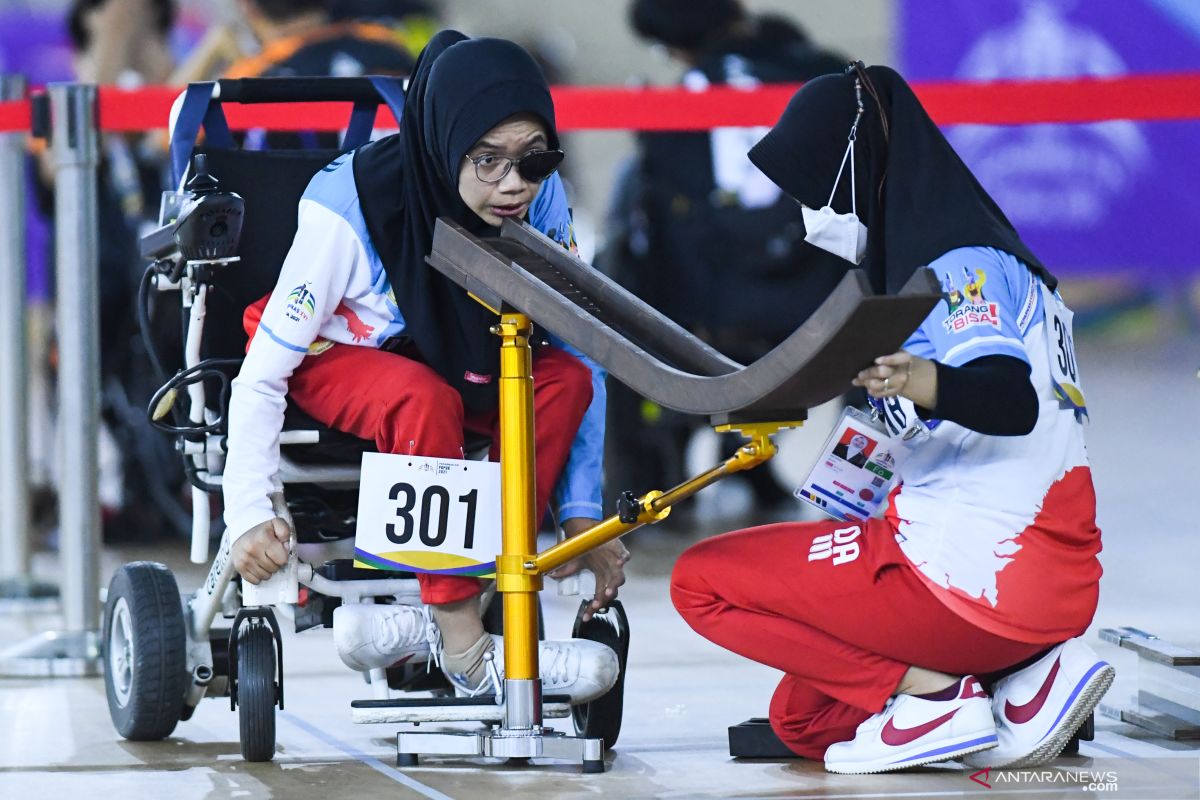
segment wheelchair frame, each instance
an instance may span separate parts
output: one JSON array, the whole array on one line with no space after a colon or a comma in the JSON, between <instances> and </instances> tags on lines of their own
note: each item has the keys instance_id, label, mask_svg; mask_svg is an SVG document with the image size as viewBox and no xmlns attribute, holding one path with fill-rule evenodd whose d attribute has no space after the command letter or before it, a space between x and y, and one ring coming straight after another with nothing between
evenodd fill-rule
<instances>
[{"instance_id":1,"label":"wheelchair frame","mask_svg":"<svg viewBox=\"0 0 1200 800\"><path fill-rule=\"evenodd\" d=\"M452 224L439 220L429 264L455 280L499 317L493 328L501 354L499 389L502 549L496 559L496 588L502 596L505 678L496 696L467 702L388 699L385 670L372 670L377 700L354 702L354 719L365 723L475 719L495 725L484 732L399 732L396 757L400 766L414 766L420 753L519 758L545 757L580 761L585 772L602 772L605 743L616 734L569 736L544 727L544 719L572 713L562 698L542 698L538 656L538 593L548 572L609 541L667 517L672 506L728 475L755 467L775 455L774 432L801 424L807 407L840 394L858 365L901 343L940 298L938 283L925 269L896 297L874 297L860 271L853 270L813 317L771 353L748 367L730 361L579 261L532 232L506 222L501 236L517 249L476 241ZM738 432L748 441L721 464L666 491L621 494L616 513L577 536L537 552L533 470L532 320L517 308L536 308L546 328L586 353L604 352L600 362L617 378L665 405L712 416L717 432ZM268 760L274 751L273 705L283 706L282 641L270 606L297 603L300 584L321 595L349 600L388 596L405 603L420 598L415 579L332 580L299 558L294 545L287 565L263 584L243 587L241 608L232 579L232 538L226 530L204 584L185 604L185 621L163 610L163 619L183 629L187 684L178 716L136 729L142 738L161 738L205 696L227 694L242 711L243 757ZM181 291L189 319L183 376L187 378L190 432L181 436L181 454L190 461L193 490L192 561L207 561L209 531L207 492L218 489L224 443L217 414L207 409L201 346L208 299L215 274L236 259L236 252L188 251L182 227L170 223L143 239L143 254L156 262L155 289ZM209 103L217 92L234 103L354 99L352 126L362 127L360 105L396 97L379 79L253 79L189 86L188 94ZM277 514L291 522L281 490L290 482L358 485L359 469L352 467L315 467L294 463L282 457L273 500ZM110 668L121 658L111 598L104 629ZM572 287L560 293L530 275L536 261ZM319 443L318 431L281 432L280 445ZM619 603L614 602L622 652L618 654L624 672L629 630ZM213 636L217 613L234 619L227 638ZM239 662L279 675L258 674L242 688ZM113 705L111 668L105 678L115 723L126 736ZM225 122L205 112L204 127L211 134ZM270 726L270 748L259 733L249 742L247 732ZM170 410L165 386L156 413ZM274 639L274 662L264 648L268 634ZM171 689L164 702L178 702Z\"/></svg>"}]
</instances>

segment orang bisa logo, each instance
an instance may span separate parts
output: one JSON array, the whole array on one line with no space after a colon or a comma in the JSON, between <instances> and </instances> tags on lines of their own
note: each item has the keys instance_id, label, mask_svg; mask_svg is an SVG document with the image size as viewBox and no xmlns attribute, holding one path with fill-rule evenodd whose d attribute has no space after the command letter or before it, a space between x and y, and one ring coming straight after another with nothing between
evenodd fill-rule
<instances>
[{"instance_id":1,"label":"orang bisa logo","mask_svg":"<svg viewBox=\"0 0 1200 800\"><path fill-rule=\"evenodd\" d=\"M1080 787L1084 791L1115 791L1118 787L1118 777L1116 772L1111 770L1102 772L1088 771L1072 771L1056 769L1034 770L997 770L994 774L991 768L987 768L968 775L970 780L988 789L1000 784L1055 784Z\"/></svg>"},{"instance_id":2,"label":"orang bisa logo","mask_svg":"<svg viewBox=\"0 0 1200 800\"><path fill-rule=\"evenodd\" d=\"M832 533L813 538L808 557L809 562L831 558L834 566L854 561L860 555L860 546L856 540L862 531L858 526L854 526L837 530Z\"/></svg>"},{"instance_id":3,"label":"orang bisa logo","mask_svg":"<svg viewBox=\"0 0 1200 800\"><path fill-rule=\"evenodd\" d=\"M961 290L957 287L950 272L945 273L943 284L943 299L947 302L948 315L942 324L947 332L957 334L976 326L990 326L996 329L1000 328L999 316L997 303L987 301L983 293L983 287L987 280L985 271L978 269L972 274L968 267L963 267L963 278L964 284Z\"/></svg>"}]
</instances>

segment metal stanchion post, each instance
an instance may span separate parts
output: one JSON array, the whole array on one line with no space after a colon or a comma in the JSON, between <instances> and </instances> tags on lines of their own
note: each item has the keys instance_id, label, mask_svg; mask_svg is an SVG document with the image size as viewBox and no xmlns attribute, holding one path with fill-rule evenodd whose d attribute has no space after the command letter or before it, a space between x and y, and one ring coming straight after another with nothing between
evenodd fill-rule
<instances>
[{"instance_id":1,"label":"metal stanchion post","mask_svg":"<svg viewBox=\"0 0 1200 800\"><path fill-rule=\"evenodd\" d=\"M65 630L44 633L0 654L0 675L76 676L98 674L100 519L97 492L97 436L99 420L99 383L97 171L99 152L95 85L52 84L49 88L52 118L52 151L55 165L56 295L56 321L58 336L58 420L63 444L60 486L60 551Z\"/></svg>"},{"instance_id":2,"label":"metal stanchion post","mask_svg":"<svg viewBox=\"0 0 1200 800\"><path fill-rule=\"evenodd\" d=\"M58 593L54 586L34 582L31 574L28 411L27 390L29 383L27 344L25 222L25 189L26 131L0 131L0 278L7 289L0 294L0 476L0 582L0 598L6 607L23 608L32 600L50 598ZM20 101L26 96L27 82L23 76L0 75L0 102Z\"/></svg>"}]
</instances>

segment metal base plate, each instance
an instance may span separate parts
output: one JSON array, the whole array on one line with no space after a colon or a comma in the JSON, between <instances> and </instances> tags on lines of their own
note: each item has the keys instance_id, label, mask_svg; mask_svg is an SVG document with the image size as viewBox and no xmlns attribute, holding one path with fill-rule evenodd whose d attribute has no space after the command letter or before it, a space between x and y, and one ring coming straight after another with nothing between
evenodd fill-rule
<instances>
[{"instance_id":1,"label":"metal base plate","mask_svg":"<svg viewBox=\"0 0 1200 800\"><path fill-rule=\"evenodd\" d=\"M544 758L577 762L589 766L603 762L604 748L602 740L569 736L549 729L515 730L497 728L489 731L469 732L415 732L403 731L397 734L397 748L398 764L412 763L412 755L429 755L498 758Z\"/></svg>"},{"instance_id":2,"label":"metal base plate","mask_svg":"<svg viewBox=\"0 0 1200 800\"><path fill-rule=\"evenodd\" d=\"M381 707L351 707L351 718L354 723L364 724L387 723L462 722L480 722L488 724L502 723L505 710L504 706L480 703L471 705L408 707L385 706ZM571 716L570 703L543 703L543 718L566 718Z\"/></svg>"},{"instance_id":3,"label":"metal base plate","mask_svg":"<svg viewBox=\"0 0 1200 800\"><path fill-rule=\"evenodd\" d=\"M90 677L100 675L101 663L98 632L56 632L51 631L40 634L0 652L0 677Z\"/></svg>"}]
</instances>

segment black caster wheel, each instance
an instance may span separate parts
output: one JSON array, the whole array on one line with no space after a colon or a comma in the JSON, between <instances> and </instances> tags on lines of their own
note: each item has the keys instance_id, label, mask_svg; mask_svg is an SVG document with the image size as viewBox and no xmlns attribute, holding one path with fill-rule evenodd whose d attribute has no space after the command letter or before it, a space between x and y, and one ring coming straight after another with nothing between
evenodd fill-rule
<instances>
[{"instance_id":1,"label":"black caster wheel","mask_svg":"<svg viewBox=\"0 0 1200 800\"><path fill-rule=\"evenodd\" d=\"M584 599L581 604L572 633L573 637L591 640L607 645L617 654L619 663L619 676L613 687L605 694L587 703L572 707L572 715L576 733L582 737L603 739L605 749L611 749L617 741L621 727L623 711L623 694L630 638L628 620L620 600L614 600L609 606L607 612L594 615L591 620L584 622L581 617L591 601ZM603 771L603 762L584 762L584 771ZM599 769L588 770L588 763L600 764Z\"/></svg>"},{"instance_id":2,"label":"black caster wheel","mask_svg":"<svg viewBox=\"0 0 1200 800\"><path fill-rule=\"evenodd\" d=\"M416 767L419 763L419 755L415 753L397 753L396 766L400 768Z\"/></svg>"},{"instance_id":3,"label":"black caster wheel","mask_svg":"<svg viewBox=\"0 0 1200 800\"><path fill-rule=\"evenodd\" d=\"M122 737L136 741L160 740L169 735L180 720L187 684L185 631L181 599L173 574L162 564L144 561L126 564L117 571L109 586L101 636L101 642L107 703L113 724Z\"/></svg>"},{"instance_id":4,"label":"black caster wheel","mask_svg":"<svg viewBox=\"0 0 1200 800\"><path fill-rule=\"evenodd\" d=\"M262 762L271 760L274 755L276 738L275 709L278 700L276 678L276 658L272 629L256 619L243 626L237 638L238 675L237 699L242 757L248 762Z\"/></svg>"}]
</instances>

